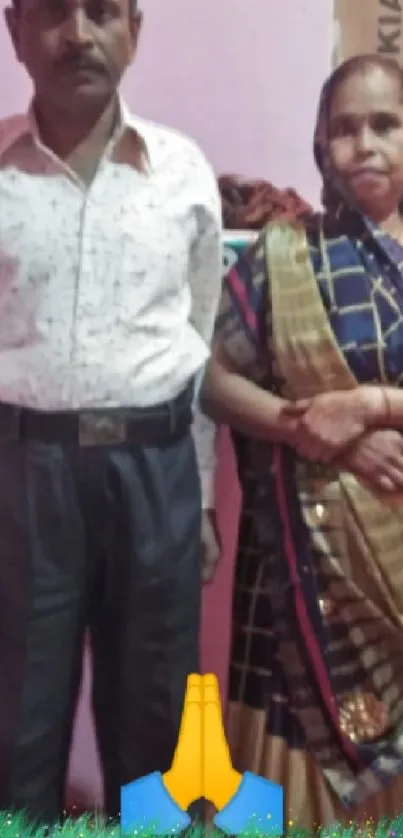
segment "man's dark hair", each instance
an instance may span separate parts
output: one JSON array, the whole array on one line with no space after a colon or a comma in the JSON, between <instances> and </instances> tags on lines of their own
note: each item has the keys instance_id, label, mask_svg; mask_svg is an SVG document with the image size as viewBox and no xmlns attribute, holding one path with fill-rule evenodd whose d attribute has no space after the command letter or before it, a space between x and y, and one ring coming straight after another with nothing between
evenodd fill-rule
<instances>
[{"instance_id":1,"label":"man's dark hair","mask_svg":"<svg viewBox=\"0 0 403 838\"><path fill-rule=\"evenodd\" d=\"M134 14L137 12L138 6L138 0L128 0L130 14ZM21 6L22 0L12 0L12 5L15 11L15 12L19 13Z\"/></svg>"}]
</instances>

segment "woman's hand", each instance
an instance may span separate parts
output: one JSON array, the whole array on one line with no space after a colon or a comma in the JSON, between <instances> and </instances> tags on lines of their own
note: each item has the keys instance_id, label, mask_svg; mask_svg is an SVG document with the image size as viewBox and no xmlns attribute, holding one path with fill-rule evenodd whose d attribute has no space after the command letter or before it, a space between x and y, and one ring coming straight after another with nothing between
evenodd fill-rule
<instances>
[{"instance_id":1,"label":"woman's hand","mask_svg":"<svg viewBox=\"0 0 403 838\"><path fill-rule=\"evenodd\" d=\"M321 394L311 399L288 404L283 408L282 415L286 421L297 419L293 442L293 446L302 457L312 461L331 462L349 446L355 442L372 426L374 415L379 415L383 404L383 393L381 388L365 386L346 391L338 391Z\"/></svg>"},{"instance_id":2,"label":"woman's hand","mask_svg":"<svg viewBox=\"0 0 403 838\"><path fill-rule=\"evenodd\" d=\"M392 430L376 430L368 432L334 462L341 470L352 473L364 485L376 492L390 493L403 492L403 437L399 432Z\"/></svg>"}]
</instances>

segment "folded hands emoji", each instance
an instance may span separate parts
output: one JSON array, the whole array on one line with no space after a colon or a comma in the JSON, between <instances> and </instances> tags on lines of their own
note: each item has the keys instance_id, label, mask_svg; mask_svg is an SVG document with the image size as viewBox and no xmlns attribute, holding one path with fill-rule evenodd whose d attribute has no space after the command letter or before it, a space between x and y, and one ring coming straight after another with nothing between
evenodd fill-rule
<instances>
[{"instance_id":1,"label":"folded hands emoji","mask_svg":"<svg viewBox=\"0 0 403 838\"><path fill-rule=\"evenodd\" d=\"M215 675L189 675L178 743L171 768L163 777L164 784L172 797L182 809L186 810L195 799L204 798L212 803L219 810L223 808L236 792L243 776L235 771L232 766L229 750L224 731L218 683Z\"/></svg>"},{"instance_id":2,"label":"folded hands emoji","mask_svg":"<svg viewBox=\"0 0 403 838\"><path fill-rule=\"evenodd\" d=\"M280 836L283 831L283 794L280 786L248 772L243 775L234 770L224 730L217 676L210 674L204 676L192 674L188 678L178 742L170 769L163 775L155 772L122 788L121 807L121 828L124 835L141 834L142 829L151 830L154 836L176 835L192 823L187 811L192 802L203 798L212 803L217 811L213 824L229 835L240 834L251 827L261 835Z\"/></svg>"}]
</instances>

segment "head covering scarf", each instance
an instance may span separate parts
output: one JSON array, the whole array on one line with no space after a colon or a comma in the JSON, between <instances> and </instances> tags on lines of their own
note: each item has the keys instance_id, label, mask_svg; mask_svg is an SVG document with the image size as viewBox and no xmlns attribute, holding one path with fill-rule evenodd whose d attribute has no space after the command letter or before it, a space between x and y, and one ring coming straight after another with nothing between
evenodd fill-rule
<instances>
[{"instance_id":1,"label":"head covering scarf","mask_svg":"<svg viewBox=\"0 0 403 838\"><path fill-rule=\"evenodd\" d=\"M335 174L332 168L329 151L330 142L329 135L329 117L332 94L334 90L334 84L335 76L333 73L324 84L321 92L314 135L314 142L313 151L316 164L322 176L323 185L322 188L322 203L324 208L327 213L335 218L339 217L343 209L347 209L347 202L342 190Z\"/></svg>"}]
</instances>

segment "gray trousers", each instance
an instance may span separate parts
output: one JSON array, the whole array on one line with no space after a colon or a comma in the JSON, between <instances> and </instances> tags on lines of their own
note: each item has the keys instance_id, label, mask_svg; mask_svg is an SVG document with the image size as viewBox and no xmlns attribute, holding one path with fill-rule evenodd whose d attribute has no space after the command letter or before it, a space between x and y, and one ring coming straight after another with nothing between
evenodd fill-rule
<instances>
[{"instance_id":1,"label":"gray trousers","mask_svg":"<svg viewBox=\"0 0 403 838\"><path fill-rule=\"evenodd\" d=\"M152 446L131 444L115 447L81 448L77 446L0 440L0 809L26 809L31 818L53 822L63 809L67 765L81 670L84 635L90 631L93 657L93 706L104 779L107 814L118 817L121 785L153 771L166 771L170 766L177 740L187 675L199 671L200 561L200 490L193 440L189 431L179 439Z\"/></svg>"}]
</instances>

